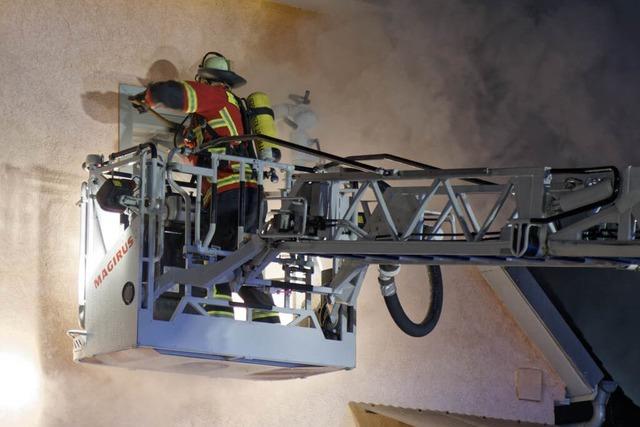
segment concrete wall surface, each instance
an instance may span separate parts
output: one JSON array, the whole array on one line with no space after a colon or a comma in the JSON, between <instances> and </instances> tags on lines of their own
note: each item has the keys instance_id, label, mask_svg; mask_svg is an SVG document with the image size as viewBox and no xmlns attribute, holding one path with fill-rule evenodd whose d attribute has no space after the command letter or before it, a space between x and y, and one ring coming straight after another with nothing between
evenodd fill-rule
<instances>
[{"instance_id":1,"label":"concrete wall surface","mask_svg":"<svg viewBox=\"0 0 640 427\"><path fill-rule=\"evenodd\" d=\"M617 163L635 160L622 143L638 139L636 111L627 107L638 95L607 83L629 79L623 51L609 51L606 44L619 38L619 49L625 49L625 38L616 33L600 2L504 2L492 9L483 1L380 2L360 14L324 15L263 1L178 0L174 2L49 0L19 2L0 0L0 123L3 141L0 162L0 236L0 420L9 426L228 426L322 426L350 424L347 402L358 401L540 422L553 421L553 401L563 397L563 386L541 354L533 348L474 268L445 268L445 304L441 322L432 335L418 340L404 335L391 323L371 272L359 300L357 369L303 380L257 383L75 365L71 360L71 343L64 330L76 327L76 273L80 211L74 206L84 174L80 166L87 152L111 153L117 146L117 83L142 84L152 80L192 77L202 54L210 49L224 52L250 83L239 94L264 89L277 103L308 88L321 124L314 130L325 150L344 155L387 151L444 167L558 165ZM517 368L542 369L544 386L542 402L518 401L513 378ZM421 272L409 270L402 274L409 284L399 290L411 313L418 314L426 298L420 298ZM546 3L547 9L526 8L529 3ZM616 29L627 29L623 16Z\"/></svg>"}]
</instances>

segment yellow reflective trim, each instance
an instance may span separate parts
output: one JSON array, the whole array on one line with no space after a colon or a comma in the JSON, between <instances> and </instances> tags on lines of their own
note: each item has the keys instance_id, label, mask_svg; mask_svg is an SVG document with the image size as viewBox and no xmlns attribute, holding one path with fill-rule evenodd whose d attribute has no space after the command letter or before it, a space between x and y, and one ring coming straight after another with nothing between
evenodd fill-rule
<instances>
[{"instance_id":1,"label":"yellow reflective trim","mask_svg":"<svg viewBox=\"0 0 640 427\"><path fill-rule=\"evenodd\" d=\"M223 293L218 293L214 290L213 294L213 298L221 299L231 301L232 299L231 295L227 295Z\"/></svg>"},{"instance_id":2,"label":"yellow reflective trim","mask_svg":"<svg viewBox=\"0 0 640 427\"><path fill-rule=\"evenodd\" d=\"M218 185L223 185L232 182L238 182L239 180L239 176L236 174L223 178L219 179L218 181Z\"/></svg>"},{"instance_id":3,"label":"yellow reflective trim","mask_svg":"<svg viewBox=\"0 0 640 427\"><path fill-rule=\"evenodd\" d=\"M233 120L228 110L225 107L224 112L225 110L225 115L227 115L231 128L233 132L231 133L235 136L236 135L239 135L239 133Z\"/></svg>"},{"instance_id":4,"label":"yellow reflective trim","mask_svg":"<svg viewBox=\"0 0 640 427\"><path fill-rule=\"evenodd\" d=\"M215 284L212 288L212 293L214 298L226 299L231 300L231 296L230 292L229 294L224 293L224 291L219 291L217 286Z\"/></svg>"},{"instance_id":5,"label":"yellow reflective trim","mask_svg":"<svg viewBox=\"0 0 640 427\"><path fill-rule=\"evenodd\" d=\"M231 184L239 184L239 181L237 181L235 182L226 183L217 187L220 192L220 189L225 187ZM258 183L255 181L246 181L245 183L254 186Z\"/></svg>"},{"instance_id":6,"label":"yellow reflective trim","mask_svg":"<svg viewBox=\"0 0 640 427\"><path fill-rule=\"evenodd\" d=\"M239 183L229 183L231 184L227 184L218 187L218 193L221 193L229 190L227 188ZM253 184L255 185L256 183L254 182Z\"/></svg>"},{"instance_id":7,"label":"yellow reflective trim","mask_svg":"<svg viewBox=\"0 0 640 427\"><path fill-rule=\"evenodd\" d=\"M186 111L187 113L192 112L192 99L190 90L190 86L185 82L182 82L184 88L187 101Z\"/></svg>"},{"instance_id":8,"label":"yellow reflective trim","mask_svg":"<svg viewBox=\"0 0 640 427\"><path fill-rule=\"evenodd\" d=\"M235 169L239 170L240 166L240 163L236 161L232 161L231 166L234 170ZM252 169L252 165L250 164L245 163L245 169Z\"/></svg>"},{"instance_id":9,"label":"yellow reflective trim","mask_svg":"<svg viewBox=\"0 0 640 427\"><path fill-rule=\"evenodd\" d=\"M225 187L228 186L239 183L240 181L239 176L238 174L234 174L227 177L219 179L217 183L218 183L218 187L217 187L219 191ZM246 179L245 181L246 183L257 184L257 181L254 179Z\"/></svg>"},{"instance_id":10,"label":"yellow reflective trim","mask_svg":"<svg viewBox=\"0 0 640 427\"><path fill-rule=\"evenodd\" d=\"M196 93L194 89L189 85L189 91L191 95L192 99L192 112L196 112L198 109L198 101Z\"/></svg>"},{"instance_id":11,"label":"yellow reflective trim","mask_svg":"<svg viewBox=\"0 0 640 427\"><path fill-rule=\"evenodd\" d=\"M221 317L234 317L234 313L226 311L214 310L210 310L212 311L207 311L207 312L210 316Z\"/></svg>"},{"instance_id":12,"label":"yellow reflective trim","mask_svg":"<svg viewBox=\"0 0 640 427\"><path fill-rule=\"evenodd\" d=\"M235 174L226 177L218 179L217 184L218 182L218 186L226 184L230 182L239 182L240 180L239 175ZM249 178L244 181L248 182L256 182L256 180L251 178Z\"/></svg>"},{"instance_id":13,"label":"yellow reflective trim","mask_svg":"<svg viewBox=\"0 0 640 427\"><path fill-rule=\"evenodd\" d=\"M253 320L271 317L279 317L279 315L277 312L273 312L269 311L269 312L260 311L256 311L254 310L252 317Z\"/></svg>"},{"instance_id":14,"label":"yellow reflective trim","mask_svg":"<svg viewBox=\"0 0 640 427\"><path fill-rule=\"evenodd\" d=\"M251 175L253 172L251 165L245 165L245 178L247 175ZM232 163L231 165L232 171L236 172L236 173L240 171L240 168L238 163Z\"/></svg>"},{"instance_id":15,"label":"yellow reflective trim","mask_svg":"<svg viewBox=\"0 0 640 427\"><path fill-rule=\"evenodd\" d=\"M225 154L226 152L226 148L224 147L212 147L214 148L210 148L207 150L211 153L221 154Z\"/></svg>"},{"instance_id":16,"label":"yellow reflective trim","mask_svg":"<svg viewBox=\"0 0 640 427\"><path fill-rule=\"evenodd\" d=\"M218 118L220 119L213 119L209 121L208 122L209 125L214 129L222 127L228 127L227 122L222 118Z\"/></svg>"},{"instance_id":17,"label":"yellow reflective trim","mask_svg":"<svg viewBox=\"0 0 640 427\"><path fill-rule=\"evenodd\" d=\"M194 130L194 132L196 139L197 143L200 144L203 142L204 138L202 133L202 129L200 127L196 127Z\"/></svg>"},{"instance_id":18,"label":"yellow reflective trim","mask_svg":"<svg viewBox=\"0 0 640 427\"><path fill-rule=\"evenodd\" d=\"M237 102L236 98L231 92L227 91L228 102L234 105L239 108L238 102Z\"/></svg>"},{"instance_id":19,"label":"yellow reflective trim","mask_svg":"<svg viewBox=\"0 0 640 427\"><path fill-rule=\"evenodd\" d=\"M225 107L219 111L221 118L213 119L208 121L209 126L214 129L223 127L227 127L231 136L237 136L238 132L234 122L227 108Z\"/></svg>"},{"instance_id":20,"label":"yellow reflective trim","mask_svg":"<svg viewBox=\"0 0 640 427\"><path fill-rule=\"evenodd\" d=\"M227 108L225 107L219 112L221 116L227 123L226 122L228 129L229 127L230 135L233 136L237 136L238 132L229 112Z\"/></svg>"},{"instance_id":21,"label":"yellow reflective trim","mask_svg":"<svg viewBox=\"0 0 640 427\"><path fill-rule=\"evenodd\" d=\"M188 113L192 113L197 111L197 96L195 91L187 82L183 82L183 85L185 88L186 93L187 97L187 108L186 112Z\"/></svg>"}]
</instances>

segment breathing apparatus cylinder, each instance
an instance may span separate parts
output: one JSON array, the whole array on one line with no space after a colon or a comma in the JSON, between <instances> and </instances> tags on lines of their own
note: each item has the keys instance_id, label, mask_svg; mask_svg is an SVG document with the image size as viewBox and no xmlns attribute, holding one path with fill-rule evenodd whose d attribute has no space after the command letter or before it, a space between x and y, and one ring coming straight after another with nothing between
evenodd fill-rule
<instances>
[{"instance_id":1,"label":"breathing apparatus cylinder","mask_svg":"<svg viewBox=\"0 0 640 427\"><path fill-rule=\"evenodd\" d=\"M277 132L273 112L269 98L264 92L255 92L247 97L247 105L251 112L250 119L250 123L253 133L266 135L272 137L277 137ZM256 141L259 159L273 161L279 161L278 155L279 151L276 145L265 141Z\"/></svg>"}]
</instances>

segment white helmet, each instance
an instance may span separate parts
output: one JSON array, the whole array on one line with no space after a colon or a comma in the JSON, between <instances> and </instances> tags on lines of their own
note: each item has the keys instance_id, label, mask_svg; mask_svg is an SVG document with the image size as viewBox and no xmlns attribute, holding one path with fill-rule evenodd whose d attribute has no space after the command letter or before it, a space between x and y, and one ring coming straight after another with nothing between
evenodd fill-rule
<instances>
[{"instance_id":1,"label":"white helmet","mask_svg":"<svg viewBox=\"0 0 640 427\"><path fill-rule=\"evenodd\" d=\"M231 70L231 65L229 60L221 54L216 52L209 52L204 55L196 75L196 79L208 81L221 82L232 88L239 87L246 83L246 80Z\"/></svg>"}]
</instances>

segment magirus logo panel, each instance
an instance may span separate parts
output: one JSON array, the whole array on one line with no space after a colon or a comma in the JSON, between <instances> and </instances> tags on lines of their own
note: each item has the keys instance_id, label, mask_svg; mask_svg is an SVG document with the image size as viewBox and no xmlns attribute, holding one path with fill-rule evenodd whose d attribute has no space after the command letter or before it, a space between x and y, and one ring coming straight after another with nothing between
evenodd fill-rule
<instances>
[{"instance_id":1,"label":"magirus logo panel","mask_svg":"<svg viewBox=\"0 0 640 427\"><path fill-rule=\"evenodd\" d=\"M93 284L95 288L98 288L108 276L112 272L133 246L135 242L133 236L129 236L127 240L119 247L115 253L101 269L95 277Z\"/></svg>"}]
</instances>

